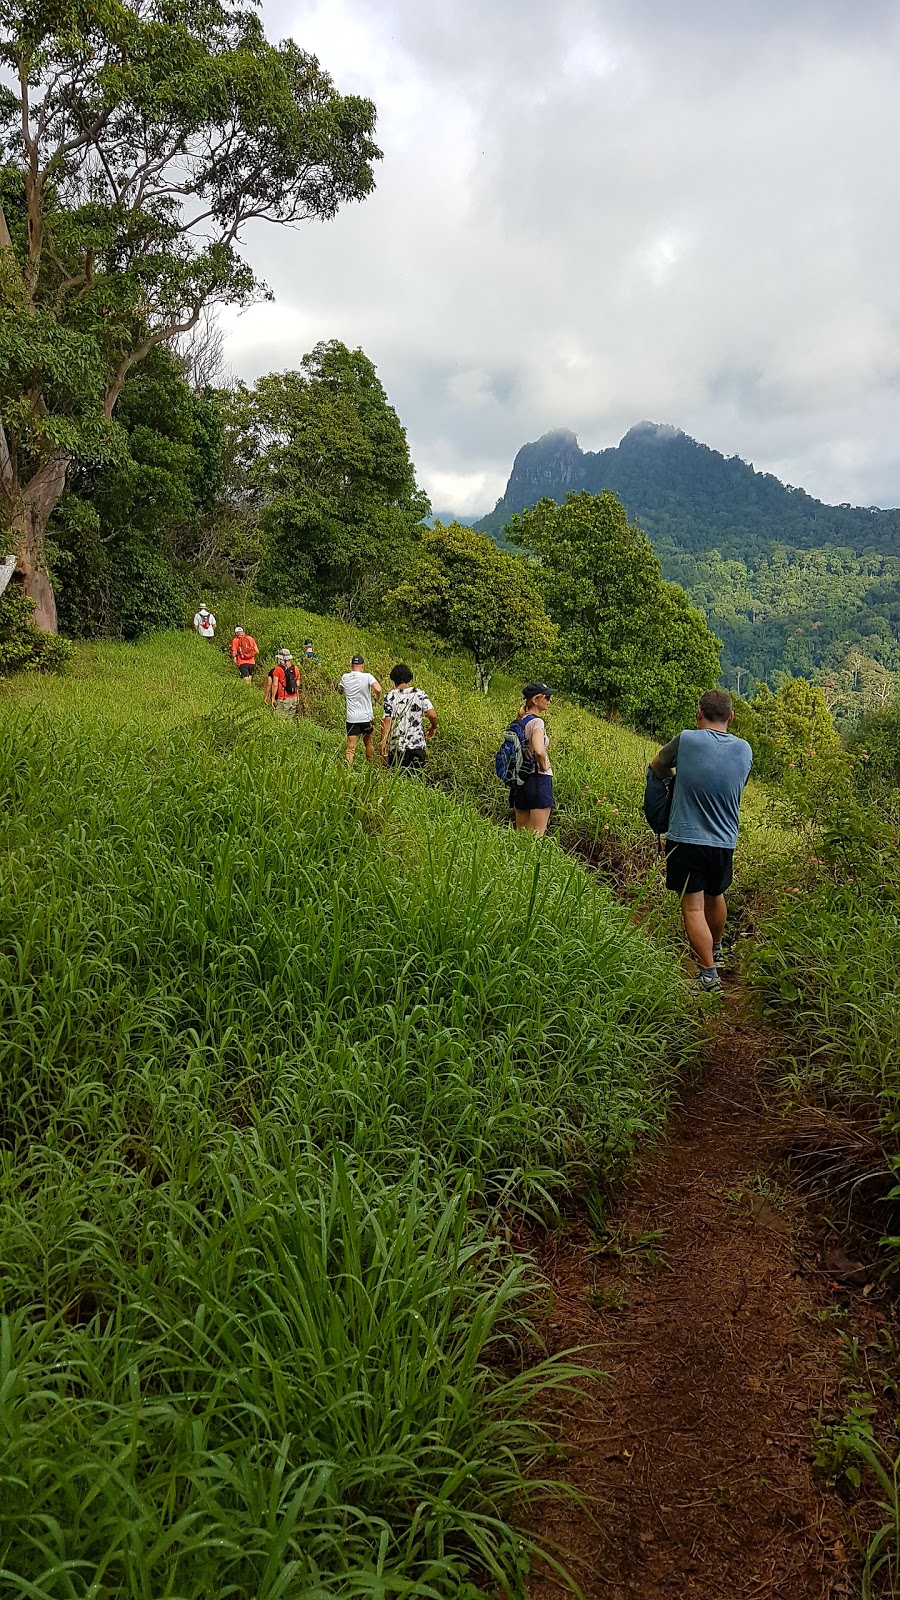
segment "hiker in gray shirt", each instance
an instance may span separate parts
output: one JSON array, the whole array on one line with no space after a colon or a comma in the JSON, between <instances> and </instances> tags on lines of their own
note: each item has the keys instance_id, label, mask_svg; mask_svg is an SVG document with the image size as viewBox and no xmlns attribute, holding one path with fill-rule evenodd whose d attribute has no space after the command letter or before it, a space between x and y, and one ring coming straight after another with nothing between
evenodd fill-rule
<instances>
[{"instance_id":1,"label":"hiker in gray shirt","mask_svg":"<svg viewBox=\"0 0 900 1600\"><path fill-rule=\"evenodd\" d=\"M730 695L724 690L709 690L699 700L696 729L686 729L669 741L649 764L659 779L676 778L666 841L666 887L679 894L684 930L699 966L698 981L705 992L722 989L718 971L727 912L725 894L733 879L733 852L737 841L740 799L753 763L750 744L727 731L734 715Z\"/></svg>"}]
</instances>

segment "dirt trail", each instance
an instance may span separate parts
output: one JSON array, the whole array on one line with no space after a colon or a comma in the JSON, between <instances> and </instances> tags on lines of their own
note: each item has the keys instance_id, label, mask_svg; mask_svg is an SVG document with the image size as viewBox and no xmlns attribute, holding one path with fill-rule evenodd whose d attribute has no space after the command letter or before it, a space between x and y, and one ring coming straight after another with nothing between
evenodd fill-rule
<instances>
[{"instance_id":1,"label":"dirt trail","mask_svg":"<svg viewBox=\"0 0 900 1600\"><path fill-rule=\"evenodd\" d=\"M818 1251L801 1204L758 1184L758 1174L770 1166L777 1123L760 1093L766 1041L745 1022L737 994L731 993L715 1030L700 1084L684 1093L664 1148L644 1161L618 1214L630 1241L658 1230L666 1262L653 1264L653 1240L619 1258L598 1255L589 1227L550 1236L539 1262L555 1287L548 1337L553 1349L586 1344L610 1380L604 1393L585 1395L565 1433L574 1453L566 1470L593 1508L548 1507L540 1532L561 1547L589 1600L682 1600L833 1600L853 1594L839 1503L816 1487L810 1469L812 1427L821 1406L833 1415L840 1370L840 1340L833 1328L816 1317L831 1292L817 1265ZM539 1575L530 1583L531 1600L557 1600L564 1589L553 1576Z\"/></svg>"}]
</instances>

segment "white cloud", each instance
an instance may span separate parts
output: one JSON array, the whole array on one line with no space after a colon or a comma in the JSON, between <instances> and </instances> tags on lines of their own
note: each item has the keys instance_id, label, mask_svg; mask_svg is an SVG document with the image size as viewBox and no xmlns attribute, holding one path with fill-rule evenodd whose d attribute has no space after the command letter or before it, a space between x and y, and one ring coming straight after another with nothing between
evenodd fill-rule
<instances>
[{"instance_id":1,"label":"white cloud","mask_svg":"<svg viewBox=\"0 0 900 1600\"><path fill-rule=\"evenodd\" d=\"M320 338L338 337L370 354L405 425L422 480L436 504L473 512L493 503L520 443L554 426L574 426L586 448L607 445L643 416L673 423L833 500L900 502L900 214L892 191L890 156L900 134L896 73L900 20L891 0L848 7L835 0L763 0L739 11L711 0L644 0L447 0L439 9L414 0L298 0L287 6L263 2L269 36L290 34L317 54L342 90L373 96L385 155L373 197L331 223L294 232L260 228L247 239L251 258L278 296L229 325L228 358L243 376L293 364Z\"/></svg>"}]
</instances>

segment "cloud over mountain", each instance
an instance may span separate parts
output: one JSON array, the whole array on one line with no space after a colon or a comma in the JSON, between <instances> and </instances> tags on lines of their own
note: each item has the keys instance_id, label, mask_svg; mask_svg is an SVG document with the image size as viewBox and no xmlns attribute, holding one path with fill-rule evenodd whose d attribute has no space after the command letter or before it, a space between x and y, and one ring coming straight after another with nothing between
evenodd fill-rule
<instances>
[{"instance_id":1,"label":"cloud over mountain","mask_svg":"<svg viewBox=\"0 0 900 1600\"><path fill-rule=\"evenodd\" d=\"M415 461L434 502L476 512L494 503L520 441L560 425L574 428L587 448L612 444L638 415L661 417L830 501L900 503L900 273L900 221L891 156L900 128L895 86L900 24L895 4L764 0L750 9L692 0L676 8L657 0L638 7L616 0L456 0L436 8L410 0L298 0L290 6L265 1L264 18L270 35L290 34L321 57L340 87L374 97L385 156L375 197L329 224L289 234L259 228L249 243L278 300L237 320L229 336L229 358L242 376L292 364L320 337L338 337L367 350L408 428Z\"/></svg>"}]
</instances>

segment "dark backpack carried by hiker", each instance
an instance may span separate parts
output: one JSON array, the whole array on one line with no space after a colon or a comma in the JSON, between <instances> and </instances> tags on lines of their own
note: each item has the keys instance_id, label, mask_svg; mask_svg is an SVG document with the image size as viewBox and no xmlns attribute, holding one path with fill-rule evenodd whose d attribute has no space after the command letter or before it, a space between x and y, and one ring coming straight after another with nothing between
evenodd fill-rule
<instances>
[{"instance_id":1,"label":"dark backpack carried by hiker","mask_svg":"<svg viewBox=\"0 0 900 1600\"><path fill-rule=\"evenodd\" d=\"M495 767L498 779L510 789L520 786L535 769L534 757L526 745L526 732L527 724L536 718L532 712L513 721L506 730L502 744L495 757Z\"/></svg>"},{"instance_id":2,"label":"dark backpack carried by hiker","mask_svg":"<svg viewBox=\"0 0 900 1600\"><path fill-rule=\"evenodd\" d=\"M282 665L282 670L284 677L284 684L283 697L291 697L298 693L298 674L295 666L291 663Z\"/></svg>"},{"instance_id":3,"label":"dark backpack carried by hiker","mask_svg":"<svg viewBox=\"0 0 900 1600\"><path fill-rule=\"evenodd\" d=\"M659 839L667 833L669 824L676 780L672 777L665 779L658 778L652 767L648 765L643 803L643 810L645 818Z\"/></svg>"}]
</instances>

